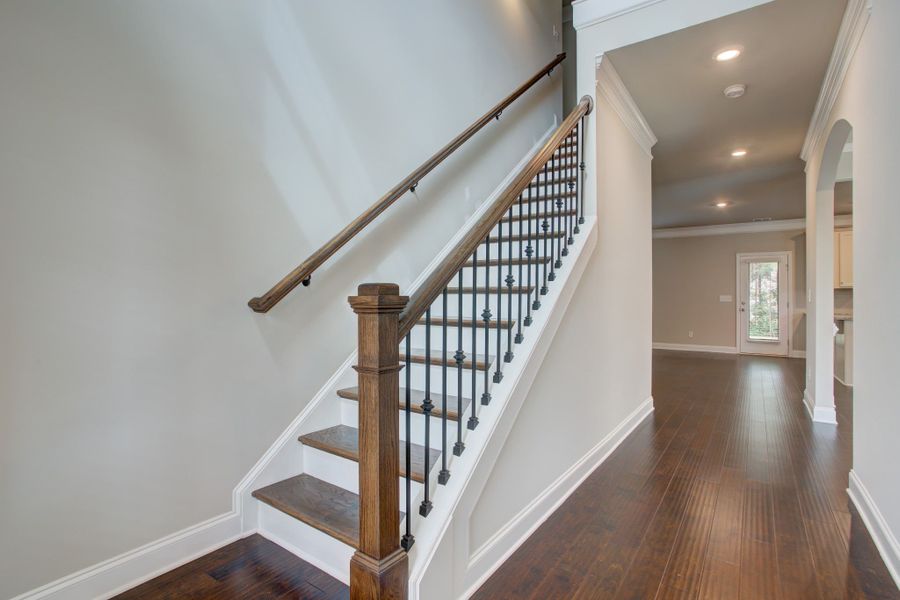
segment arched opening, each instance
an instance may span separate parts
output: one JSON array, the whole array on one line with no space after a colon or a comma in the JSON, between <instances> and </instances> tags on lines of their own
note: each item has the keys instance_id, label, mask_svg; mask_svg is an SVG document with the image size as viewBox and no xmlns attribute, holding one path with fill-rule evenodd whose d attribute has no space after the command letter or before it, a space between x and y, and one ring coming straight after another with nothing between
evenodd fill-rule
<instances>
[{"instance_id":1,"label":"arched opening","mask_svg":"<svg viewBox=\"0 0 900 600\"><path fill-rule=\"evenodd\" d=\"M841 231L847 231L843 215L837 220L841 227L836 229L835 208L835 184L850 182L849 193L852 198L852 162L850 158L852 127L846 120L839 120L833 126L824 148L818 170L815 190L807 204L807 271L808 293L806 389L805 398L814 421L837 424L837 412L835 406L835 333L846 329L848 321L852 332L852 320L841 320L841 328L835 325L835 290L843 287L852 289L852 248L844 253L851 276L848 286L842 286L840 279L841 261L840 249ZM852 229L849 236L842 237L852 241Z\"/></svg>"}]
</instances>

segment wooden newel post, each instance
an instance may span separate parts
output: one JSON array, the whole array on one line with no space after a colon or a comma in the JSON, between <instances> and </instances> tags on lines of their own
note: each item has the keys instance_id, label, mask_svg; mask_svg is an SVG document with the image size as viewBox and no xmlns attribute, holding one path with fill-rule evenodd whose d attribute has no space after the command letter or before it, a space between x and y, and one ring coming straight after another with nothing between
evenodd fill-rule
<instances>
[{"instance_id":1,"label":"wooden newel post","mask_svg":"<svg viewBox=\"0 0 900 600\"><path fill-rule=\"evenodd\" d=\"M400 546L399 472L399 315L407 303L409 297L399 295L399 286L392 284L364 284L359 286L358 295L348 298L352 308L358 316L358 364L354 367L358 373L359 399L359 454L360 542L350 564L350 584L351 600L406 600L408 584L408 561L406 552Z\"/></svg>"}]
</instances>

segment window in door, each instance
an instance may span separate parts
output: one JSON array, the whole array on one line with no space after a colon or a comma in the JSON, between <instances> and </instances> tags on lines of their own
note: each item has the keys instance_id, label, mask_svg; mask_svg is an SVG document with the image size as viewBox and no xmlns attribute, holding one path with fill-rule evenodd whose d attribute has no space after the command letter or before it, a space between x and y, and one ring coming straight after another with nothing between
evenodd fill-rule
<instances>
[{"instance_id":1,"label":"window in door","mask_svg":"<svg viewBox=\"0 0 900 600\"><path fill-rule=\"evenodd\" d=\"M748 335L751 340L766 341L779 341L779 264L776 260L771 262L750 262L749 267L749 312Z\"/></svg>"}]
</instances>

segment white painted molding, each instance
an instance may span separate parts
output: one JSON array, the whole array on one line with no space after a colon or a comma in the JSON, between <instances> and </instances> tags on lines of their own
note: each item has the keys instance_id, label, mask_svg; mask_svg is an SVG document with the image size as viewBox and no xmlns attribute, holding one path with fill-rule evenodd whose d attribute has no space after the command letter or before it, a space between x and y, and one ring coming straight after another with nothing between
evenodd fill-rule
<instances>
[{"instance_id":1,"label":"white painted molding","mask_svg":"<svg viewBox=\"0 0 900 600\"><path fill-rule=\"evenodd\" d=\"M838 382L846 387L851 388L853 387L853 384L849 384L844 381L842 377L841 377L836 374L833 375L833 376L835 380L839 381Z\"/></svg>"},{"instance_id":2,"label":"white painted molding","mask_svg":"<svg viewBox=\"0 0 900 600\"><path fill-rule=\"evenodd\" d=\"M900 588L900 543L865 486L855 471L851 470L849 474L849 487L847 491L850 498L860 515L882 558L896 585Z\"/></svg>"},{"instance_id":3,"label":"white painted molding","mask_svg":"<svg viewBox=\"0 0 900 600\"><path fill-rule=\"evenodd\" d=\"M806 357L806 351L802 350L791 350L789 356L791 358L805 359Z\"/></svg>"},{"instance_id":4,"label":"white painted molding","mask_svg":"<svg viewBox=\"0 0 900 600\"><path fill-rule=\"evenodd\" d=\"M233 511L190 527L67 576L15 597L10 600L62 600L104 598L113 596L252 533L241 531L240 516Z\"/></svg>"},{"instance_id":5,"label":"white painted molding","mask_svg":"<svg viewBox=\"0 0 900 600\"><path fill-rule=\"evenodd\" d=\"M601 22L613 19L621 16L653 5L664 0L574 0L572 4L573 16L573 22L576 29L586 28Z\"/></svg>"},{"instance_id":6,"label":"white painted molding","mask_svg":"<svg viewBox=\"0 0 900 600\"><path fill-rule=\"evenodd\" d=\"M692 344L681 344L653 342L652 348L658 350L682 351L693 352L715 353L728 354L738 354L737 348L733 346L700 345Z\"/></svg>"},{"instance_id":7,"label":"white painted molding","mask_svg":"<svg viewBox=\"0 0 900 600\"><path fill-rule=\"evenodd\" d=\"M530 536L612 453L631 433L653 413L653 397L645 400L594 447L536 497L474 552L470 558L468 569L480 573L475 582L461 597L470 598L481 586Z\"/></svg>"},{"instance_id":8,"label":"white painted molding","mask_svg":"<svg viewBox=\"0 0 900 600\"><path fill-rule=\"evenodd\" d=\"M603 54L598 57L596 63L597 92L606 98L641 148L652 158L651 148L658 142L656 137L624 83L607 55Z\"/></svg>"},{"instance_id":9,"label":"white painted molding","mask_svg":"<svg viewBox=\"0 0 900 600\"><path fill-rule=\"evenodd\" d=\"M660 239L728 235L785 231L806 231L806 220L802 218L765 221L702 226L653 229L653 239ZM852 215L839 215L834 217L835 227L852 227Z\"/></svg>"},{"instance_id":10,"label":"white painted molding","mask_svg":"<svg viewBox=\"0 0 900 600\"><path fill-rule=\"evenodd\" d=\"M809 393L808 389L804 389L803 402L812 421L825 424L837 425L836 411L834 407L834 399L832 398L832 407L816 406L814 397Z\"/></svg>"},{"instance_id":11,"label":"white painted molding","mask_svg":"<svg viewBox=\"0 0 900 600\"><path fill-rule=\"evenodd\" d=\"M835 43L829 64L800 155L801 159L806 161L808 169L810 159L814 156L819 145L827 135L830 117L844 80L871 14L872 7L871 0L849 0Z\"/></svg>"},{"instance_id":12,"label":"white painted molding","mask_svg":"<svg viewBox=\"0 0 900 600\"><path fill-rule=\"evenodd\" d=\"M419 520L415 534L417 542L410 554L410 581L409 600L428 600L433 595L420 589L443 538L460 530L468 532L468 524L475 501L480 496L525 400L550 347L597 244L598 230L596 217L586 215L581 235L570 248L571 269L559 270L556 282L542 301L544 308L535 314L533 323L517 354L526 360L508 363L501 382L492 386L492 411L482 411L478 428L466 437L466 450L461 457L453 457L454 475L436 494L446 494L451 501L436 503L428 519ZM462 588L467 589L472 585L466 578L470 553L467 536L465 542L454 541L454 556L451 565L442 561L437 569L459 568Z\"/></svg>"}]
</instances>

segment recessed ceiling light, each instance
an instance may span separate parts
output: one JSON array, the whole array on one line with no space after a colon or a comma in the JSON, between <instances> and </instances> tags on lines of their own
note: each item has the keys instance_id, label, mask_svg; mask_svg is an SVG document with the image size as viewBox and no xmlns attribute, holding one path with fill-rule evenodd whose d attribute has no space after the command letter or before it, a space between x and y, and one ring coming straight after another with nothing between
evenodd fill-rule
<instances>
[{"instance_id":1,"label":"recessed ceiling light","mask_svg":"<svg viewBox=\"0 0 900 600\"><path fill-rule=\"evenodd\" d=\"M735 47L721 50L716 53L715 58L718 62L726 62L735 59L740 55L742 51L740 48Z\"/></svg>"},{"instance_id":2,"label":"recessed ceiling light","mask_svg":"<svg viewBox=\"0 0 900 600\"><path fill-rule=\"evenodd\" d=\"M729 86L724 89L723 94L728 98L733 99L742 97L746 92L746 84L735 84Z\"/></svg>"},{"instance_id":3,"label":"recessed ceiling light","mask_svg":"<svg viewBox=\"0 0 900 600\"><path fill-rule=\"evenodd\" d=\"M738 158L743 157L747 155L747 150L743 149L735 149L731 154L732 157Z\"/></svg>"},{"instance_id":4,"label":"recessed ceiling light","mask_svg":"<svg viewBox=\"0 0 900 600\"><path fill-rule=\"evenodd\" d=\"M723 208L728 206L728 203L723 201L720 201L716 203L716 207Z\"/></svg>"}]
</instances>

